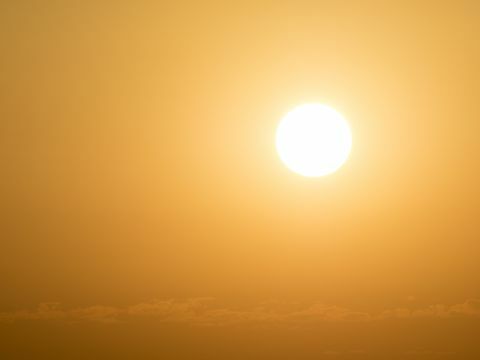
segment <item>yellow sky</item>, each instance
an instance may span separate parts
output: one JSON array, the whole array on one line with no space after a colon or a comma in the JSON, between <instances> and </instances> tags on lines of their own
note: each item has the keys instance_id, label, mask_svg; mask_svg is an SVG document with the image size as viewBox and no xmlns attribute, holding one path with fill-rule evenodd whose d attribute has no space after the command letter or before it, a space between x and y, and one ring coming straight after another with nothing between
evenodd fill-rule
<instances>
[{"instance_id":1,"label":"yellow sky","mask_svg":"<svg viewBox=\"0 0 480 360\"><path fill-rule=\"evenodd\" d=\"M232 358L239 344L252 351L237 358L368 358L476 358L480 349L467 341L479 329L480 267L479 263L480 105L480 4L476 1L205 1L159 2L143 1L61 2L16 1L0 5L0 164L1 168L0 191L0 323L0 333L21 334L23 330L53 326L50 321L70 322L99 305L110 307L108 318L122 319L140 304L146 304L153 324L127 320L106 343L129 337L137 329L146 336L118 353L127 358L154 341L160 304L177 301L175 327L197 322L209 322L223 310L229 325L234 317L253 318L258 335L267 345L288 337L295 344L281 352L253 345L243 321L237 330L222 337L215 327L206 340L189 328L184 344L174 329L159 331L181 347L202 342L204 358L212 358L213 340L220 335L221 358ZM311 180L292 173L279 161L274 144L275 129L282 116L295 106L310 102L325 103L343 113L352 127L353 147L349 160L336 174ZM300 340L271 323L297 324L297 316L311 317L315 328ZM431 312L427 321L445 317L445 331L435 338L417 314L437 304L445 308ZM71 334L57 358L73 358L70 352L82 342L101 342L101 336L91 340L79 324L78 337ZM392 324L385 312L408 308L410 325ZM342 323L324 345L317 337L329 333L318 314ZM192 318L198 298L214 298L216 303L200 306L208 314ZM368 321L344 324L344 312L368 314ZM162 359L188 359L201 358L170 348ZM54 357L44 349L32 347L24 358ZM39 305L48 302L61 303L58 317ZM351 334L371 330L362 347ZM108 345L97 352L105 358L117 353ZM416 342L409 342L410 328L422 331ZM346 310L340 315L324 310L319 304ZM161 355L154 346L143 357ZM474 323L457 325L457 315ZM294 306L281 311L271 302ZM373 344L384 341L392 346L378 349ZM446 336L458 326L460 336ZM31 343L53 340L31 338ZM79 352L77 358L93 358Z\"/></svg>"}]
</instances>

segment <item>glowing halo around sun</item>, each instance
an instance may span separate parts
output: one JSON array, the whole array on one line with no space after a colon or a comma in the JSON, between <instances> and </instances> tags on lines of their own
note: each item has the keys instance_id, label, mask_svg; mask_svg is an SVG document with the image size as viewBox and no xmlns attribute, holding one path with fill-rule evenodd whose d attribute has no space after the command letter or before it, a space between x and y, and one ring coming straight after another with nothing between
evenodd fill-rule
<instances>
[{"instance_id":1,"label":"glowing halo around sun","mask_svg":"<svg viewBox=\"0 0 480 360\"><path fill-rule=\"evenodd\" d=\"M345 163L350 153L352 145L352 137L349 125L342 115L330 107L319 104L306 104L297 107L285 115L278 126L276 133L276 148L280 158L287 167L294 172L307 177L317 177L327 175L336 171Z\"/></svg>"}]
</instances>

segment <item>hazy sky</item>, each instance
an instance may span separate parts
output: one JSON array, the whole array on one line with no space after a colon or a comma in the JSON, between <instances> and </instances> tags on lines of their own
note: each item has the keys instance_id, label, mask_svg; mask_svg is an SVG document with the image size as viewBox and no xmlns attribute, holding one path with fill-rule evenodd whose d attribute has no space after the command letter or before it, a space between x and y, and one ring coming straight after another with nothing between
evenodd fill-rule
<instances>
[{"instance_id":1,"label":"hazy sky","mask_svg":"<svg viewBox=\"0 0 480 360\"><path fill-rule=\"evenodd\" d=\"M476 1L304 1L19 1L0 3L0 357L7 359L320 359L479 359L480 333L480 3ZM337 109L350 121L354 143L349 161L336 173L325 178L307 179L291 172L279 161L274 144L275 129L282 116L296 105L311 102L325 103Z\"/></svg>"}]
</instances>

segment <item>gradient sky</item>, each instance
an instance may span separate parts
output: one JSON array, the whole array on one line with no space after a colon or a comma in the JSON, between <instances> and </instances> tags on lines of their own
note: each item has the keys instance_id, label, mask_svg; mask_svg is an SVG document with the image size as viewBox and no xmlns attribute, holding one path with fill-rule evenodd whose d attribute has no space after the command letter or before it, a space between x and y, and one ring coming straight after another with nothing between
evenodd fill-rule
<instances>
[{"instance_id":1,"label":"gradient sky","mask_svg":"<svg viewBox=\"0 0 480 360\"><path fill-rule=\"evenodd\" d=\"M439 1L130 1L18 1L0 3L0 336L0 357L7 359L356 359L478 359L480 355L480 100L480 2L475 0ZM334 107L350 121L354 146L348 162L336 174L311 180L292 173L279 161L274 144L275 129L281 117L296 105L315 101Z\"/></svg>"}]
</instances>

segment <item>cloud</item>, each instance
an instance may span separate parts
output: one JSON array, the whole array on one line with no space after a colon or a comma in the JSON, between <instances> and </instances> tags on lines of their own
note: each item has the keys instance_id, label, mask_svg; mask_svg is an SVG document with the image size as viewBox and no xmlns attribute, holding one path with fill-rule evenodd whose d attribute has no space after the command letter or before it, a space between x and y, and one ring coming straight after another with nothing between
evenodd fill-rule
<instances>
[{"instance_id":1,"label":"cloud","mask_svg":"<svg viewBox=\"0 0 480 360\"><path fill-rule=\"evenodd\" d=\"M404 308L389 309L377 314L352 310L344 307L318 303L308 304L280 302L263 302L253 306L241 307L223 305L213 298L190 298L184 299L153 300L123 307L97 305L79 308L65 309L58 303L40 303L36 309L0 313L0 322L6 323L20 321L65 321L74 323L79 322L114 323L125 322L137 319L154 319L159 322L186 324L194 326L232 326L240 324L257 324L270 325L281 324L291 327L306 327L321 323L336 322L366 322L402 319L467 317L480 318L480 299L468 299L464 303L449 305L438 304L416 309Z\"/></svg>"},{"instance_id":2,"label":"cloud","mask_svg":"<svg viewBox=\"0 0 480 360\"><path fill-rule=\"evenodd\" d=\"M119 321L118 318L122 313L122 309L117 308L108 306L101 306L97 305L84 308L76 309L73 310L68 313L68 316L79 321L101 322L108 323L114 323Z\"/></svg>"},{"instance_id":3,"label":"cloud","mask_svg":"<svg viewBox=\"0 0 480 360\"><path fill-rule=\"evenodd\" d=\"M471 316L480 316L480 299L468 299L467 301L462 304L455 305L451 307L450 311L454 314L464 315Z\"/></svg>"},{"instance_id":4,"label":"cloud","mask_svg":"<svg viewBox=\"0 0 480 360\"><path fill-rule=\"evenodd\" d=\"M326 350L321 354L325 357L338 357L343 358L346 356L350 358L353 356L360 356L363 358L367 353L366 351L362 350L346 350L348 351L342 350Z\"/></svg>"},{"instance_id":5,"label":"cloud","mask_svg":"<svg viewBox=\"0 0 480 360\"><path fill-rule=\"evenodd\" d=\"M452 305L448 306L449 305L439 304L431 305L425 308L416 309L400 308L393 309L382 312L379 317L381 319L404 318L402 319L417 318L441 318L464 317L480 317L480 299L467 299L464 303Z\"/></svg>"},{"instance_id":6,"label":"cloud","mask_svg":"<svg viewBox=\"0 0 480 360\"><path fill-rule=\"evenodd\" d=\"M12 312L8 312L0 313L0 322L12 322L18 320L52 320L61 319L66 317L66 312L60 309L60 303L49 302L47 303L40 303L35 310L31 311L27 310L23 310Z\"/></svg>"},{"instance_id":7,"label":"cloud","mask_svg":"<svg viewBox=\"0 0 480 360\"><path fill-rule=\"evenodd\" d=\"M432 356L439 357L455 355L456 353L453 351L440 351L424 350L420 350L416 349L418 350L410 350L403 353L407 356L417 357L421 356L425 357L426 356Z\"/></svg>"},{"instance_id":8,"label":"cloud","mask_svg":"<svg viewBox=\"0 0 480 360\"><path fill-rule=\"evenodd\" d=\"M322 321L367 321L371 319L370 314L363 312L353 311L346 308L335 306L329 306L321 304L314 304L309 307L303 310L296 312L290 314L289 317L293 319L299 320L303 322L307 321L311 322Z\"/></svg>"}]
</instances>

